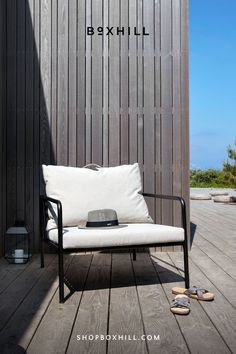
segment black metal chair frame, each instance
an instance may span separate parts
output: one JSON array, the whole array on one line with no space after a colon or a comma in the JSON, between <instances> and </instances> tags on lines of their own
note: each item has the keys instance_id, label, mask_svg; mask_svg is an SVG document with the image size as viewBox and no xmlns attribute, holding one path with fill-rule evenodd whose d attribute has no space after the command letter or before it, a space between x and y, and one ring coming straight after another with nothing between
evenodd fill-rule
<instances>
[{"instance_id":1,"label":"black metal chair frame","mask_svg":"<svg viewBox=\"0 0 236 354\"><path fill-rule=\"evenodd\" d=\"M44 268L44 249L43 245L44 241L56 248L58 255L59 277L59 302L62 303L65 301L64 290L64 265L63 254L66 253L75 251L79 252L84 251L95 251L109 249L133 249L133 259L136 260L136 249L141 248L147 247L178 246L178 245L183 246L184 261L185 283L185 287L189 289L189 277L188 254L188 234L186 214L186 205L184 200L182 197L147 193L142 193L143 196L148 197L159 199L175 200L179 202L181 206L182 222L182 226L184 230L184 241L174 242L143 244L139 245L139 244L130 245L99 248L89 248L63 249L63 242L62 205L60 201L55 199L44 196L40 196L40 215L41 249L41 267ZM55 219L57 223L58 229L58 243L55 243L48 239L46 229L47 215L47 210L51 208L51 203L55 203L57 207L57 220Z\"/></svg>"}]
</instances>

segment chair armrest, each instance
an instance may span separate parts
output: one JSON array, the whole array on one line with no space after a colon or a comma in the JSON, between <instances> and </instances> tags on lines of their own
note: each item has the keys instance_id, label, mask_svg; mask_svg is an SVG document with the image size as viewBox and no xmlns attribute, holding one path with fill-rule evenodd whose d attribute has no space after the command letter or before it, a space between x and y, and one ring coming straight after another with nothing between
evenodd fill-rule
<instances>
[{"instance_id":1,"label":"chair armrest","mask_svg":"<svg viewBox=\"0 0 236 354\"><path fill-rule=\"evenodd\" d=\"M152 197L158 199L174 200L178 201L181 205L181 206L182 226L184 230L185 235L185 239L187 239L187 225L186 208L186 204L184 198L178 196L166 195L158 194L146 193L142 193L142 195L148 197Z\"/></svg>"},{"instance_id":2,"label":"chair armrest","mask_svg":"<svg viewBox=\"0 0 236 354\"><path fill-rule=\"evenodd\" d=\"M60 201L56 199L45 196L40 196L40 201L41 199L44 209L44 213L46 210L46 205L48 208L49 203L53 203L56 204L57 208L57 220L56 220L54 215L51 213L52 216L57 225L58 229L58 246L63 248L63 241L62 234L63 236L62 229L62 205ZM45 224L44 227L46 226Z\"/></svg>"}]
</instances>

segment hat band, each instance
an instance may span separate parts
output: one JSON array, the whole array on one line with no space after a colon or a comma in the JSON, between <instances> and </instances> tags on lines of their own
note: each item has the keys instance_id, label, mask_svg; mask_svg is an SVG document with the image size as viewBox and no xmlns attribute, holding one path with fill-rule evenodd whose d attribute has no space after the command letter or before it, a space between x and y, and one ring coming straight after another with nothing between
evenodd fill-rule
<instances>
[{"instance_id":1,"label":"hat band","mask_svg":"<svg viewBox=\"0 0 236 354\"><path fill-rule=\"evenodd\" d=\"M86 227L101 227L108 226L106 227L113 226L117 226L118 224L118 220L112 220L110 221L100 221L94 222L90 221L86 223Z\"/></svg>"}]
</instances>

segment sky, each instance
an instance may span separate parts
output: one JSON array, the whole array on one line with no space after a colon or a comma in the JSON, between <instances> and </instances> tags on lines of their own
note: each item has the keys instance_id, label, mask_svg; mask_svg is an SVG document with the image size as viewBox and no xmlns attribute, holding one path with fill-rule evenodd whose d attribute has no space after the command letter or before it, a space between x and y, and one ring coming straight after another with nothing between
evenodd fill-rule
<instances>
[{"instance_id":1,"label":"sky","mask_svg":"<svg viewBox=\"0 0 236 354\"><path fill-rule=\"evenodd\" d=\"M191 168L203 169L214 168L218 169L222 168L223 160L227 159L227 147L230 143L232 147L236 138L236 0L189 0L189 51L190 97L190 164Z\"/></svg>"}]
</instances>

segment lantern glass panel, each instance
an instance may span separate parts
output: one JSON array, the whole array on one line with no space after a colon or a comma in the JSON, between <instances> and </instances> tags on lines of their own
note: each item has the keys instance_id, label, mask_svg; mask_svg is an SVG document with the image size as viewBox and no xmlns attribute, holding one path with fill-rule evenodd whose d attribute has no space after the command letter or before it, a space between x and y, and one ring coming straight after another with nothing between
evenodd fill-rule
<instances>
[{"instance_id":1,"label":"lantern glass panel","mask_svg":"<svg viewBox=\"0 0 236 354\"><path fill-rule=\"evenodd\" d=\"M30 254L29 253L29 234L26 228L23 224L18 222L14 225L16 226L11 227L6 231L5 236L5 257L8 261L10 263L14 263L18 264L22 263L26 263L29 259Z\"/></svg>"}]
</instances>

